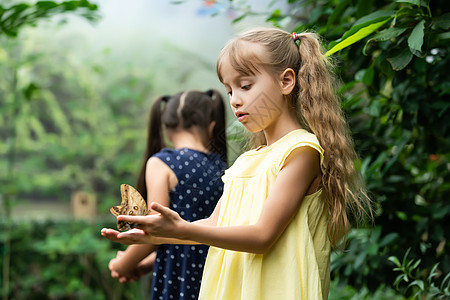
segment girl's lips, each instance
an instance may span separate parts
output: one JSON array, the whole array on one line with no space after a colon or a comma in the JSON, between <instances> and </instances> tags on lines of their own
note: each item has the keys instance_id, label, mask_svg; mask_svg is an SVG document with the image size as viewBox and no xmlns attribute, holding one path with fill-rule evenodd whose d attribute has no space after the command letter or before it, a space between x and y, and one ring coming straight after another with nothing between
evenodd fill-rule
<instances>
[{"instance_id":1,"label":"girl's lips","mask_svg":"<svg viewBox=\"0 0 450 300\"><path fill-rule=\"evenodd\" d=\"M243 122L248 116L248 114L246 113L242 113L240 112L235 114L237 118L237 119L239 122Z\"/></svg>"}]
</instances>

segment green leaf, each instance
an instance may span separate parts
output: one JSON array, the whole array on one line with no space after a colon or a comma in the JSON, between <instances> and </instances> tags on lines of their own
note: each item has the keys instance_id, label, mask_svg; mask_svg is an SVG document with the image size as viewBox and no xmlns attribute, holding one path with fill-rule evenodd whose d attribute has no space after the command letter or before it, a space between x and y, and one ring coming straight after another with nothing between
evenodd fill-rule
<instances>
[{"instance_id":1,"label":"green leaf","mask_svg":"<svg viewBox=\"0 0 450 300\"><path fill-rule=\"evenodd\" d=\"M406 275L404 274L400 274L402 275L398 275L394 283L394 284L398 289L399 284L403 281L409 282L408 281L408 279Z\"/></svg>"},{"instance_id":2,"label":"green leaf","mask_svg":"<svg viewBox=\"0 0 450 300\"><path fill-rule=\"evenodd\" d=\"M348 0L341 0L343 1L339 1L338 5L333 9L333 11L329 17L327 23L327 27L331 26L338 17L342 15L343 10L347 7L350 1Z\"/></svg>"},{"instance_id":3,"label":"green leaf","mask_svg":"<svg viewBox=\"0 0 450 300\"><path fill-rule=\"evenodd\" d=\"M409 3L414 5L418 5L419 7L420 3L420 0L397 0L394 2L401 3Z\"/></svg>"},{"instance_id":4,"label":"green leaf","mask_svg":"<svg viewBox=\"0 0 450 300\"><path fill-rule=\"evenodd\" d=\"M424 288L424 282L421 280L415 280L408 285L410 287L415 285L419 287L423 292Z\"/></svg>"},{"instance_id":5,"label":"green leaf","mask_svg":"<svg viewBox=\"0 0 450 300\"><path fill-rule=\"evenodd\" d=\"M371 38L367 41L363 49L363 53L364 55L368 55L367 50L371 42L381 42L389 40L396 38L401 35L401 34L407 30L407 28L402 28L395 27L391 28L388 28L381 31L376 34Z\"/></svg>"},{"instance_id":6,"label":"green leaf","mask_svg":"<svg viewBox=\"0 0 450 300\"><path fill-rule=\"evenodd\" d=\"M374 76L374 69L372 68L368 68L366 69L362 69L358 71L355 75L355 80L359 81L369 86L370 84L371 86Z\"/></svg>"},{"instance_id":7,"label":"green leaf","mask_svg":"<svg viewBox=\"0 0 450 300\"><path fill-rule=\"evenodd\" d=\"M381 104L377 101L372 101L369 106L367 111L370 116L376 117L380 117L381 113Z\"/></svg>"},{"instance_id":8,"label":"green leaf","mask_svg":"<svg viewBox=\"0 0 450 300\"><path fill-rule=\"evenodd\" d=\"M373 7L376 7L376 5L374 5L374 1L376 0L361 0L357 1L355 9L356 9L355 14L354 12L355 17L360 18L369 14L373 11Z\"/></svg>"},{"instance_id":9,"label":"green leaf","mask_svg":"<svg viewBox=\"0 0 450 300\"><path fill-rule=\"evenodd\" d=\"M38 1L36 4L37 7L39 8L48 9L46 10L54 8L58 6L58 4L52 1Z\"/></svg>"},{"instance_id":10,"label":"green leaf","mask_svg":"<svg viewBox=\"0 0 450 300\"><path fill-rule=\"evenodd\" d=\"M367 252L362 252L358 254L354 261L353 268L356 269L360 268L362 264L363 264L366 259L367 254L365 253Z\"/></svg>"},{"instance_id":11,"label":"green leaf","mask_svg":"<svg viewBox=\"0 0 450 300\"><path fill-rule=\"evenodd\" d=\"M378 41L386 41L397 37L407 30L407 28L404 28L395 27L391 28L385 29L379 32L372 37L371 40Z\"/></svg>"},{"instance_id":12,"label":"green leaf","mask_svg":"<svg viewBox=\"0 0 450 300\"><path fill-rule=\"evenodd\" d=\"M40 88L36 85L37 84L31 83L24 89L24 94L26 98L26 99L31 100L32 97L35 91L36 91Z\"/></svg>"},{"instance_id":13,"label":"green leaf","mask_svg":"<svg viewBox=\"0 0 450 300\"><path fill-rule=\"evenodd\" d=\"M441 289L444 289L444 287L450 292L449 290L450 286L450 273L446 275L442 281L441 285ZM447 286L447 287L444 286L448 285Z\"/></svg>"},{"instance_id":14,"label":"green leaf","mask_svg":"<svg viewBox=\"0 0 450 300\"><path fill-rule=\"evenodd\" d=\"M361 18L355 22L353 26L356 26L361 25L364 27L369 24L373 23L378 22L387 18L389 19L395 15L396 11L392 10L379 10Z\"/></svg>"},{"instance_id":15,"label":"green leaf","mask_svg":"<svg viewBox=\"0 0 450 300\"><path fill-rule=\"evenodd\" d=\"M240 16L232 21L233 24L237 23L244 19L246 16L247 18L247 15L249 14L245 13L244 14Z\"/></svg>"},{"instance_id":16,"label":"green leaf","mask_svg":"<svg viewBox=\"0 0 450 300\"><path fill-rule=\"evenodd\" d=\"M450 13L447 13L443 15L438 17L433 20L433 25L434 25L442 29L447 30L450 28Z\"/></svg>"},{"instance_id":17,"label":"green leaf","mask_svg":"<svg viewBox=\"0 0 450 300\"><path fill-rule=\"evenodd\" d=\"M322 14L323 9L320 6L316 8L309 14L309 23L313 23L317 22L317 21Z\"/></svg>"},{"instance_id":18,"label":"green leaf","mask_svg":"<svg viewBox=\"0 0 450 300\"><path fill-rule=\"evenodd\" d=\"M405 212L401 211L396 211L395 213L398 218L403 221L406 221L407 219L407 214Z\"/></svg>"},{"instance_id":19,"label":"green leaf","mask_svg":"<svg viewBox=\"0 0 450 300\"><path fill-rule=\"evenodd\" d=\"M414 28L411 33L411 34L408 39L408 45L411 49L416 50L421 52L421 48L423 44L424 30L424 28L425 20L421 20Z\"/></svg>"},{"instance_id":20,"label":"green leaf","mask_svg":"<svg viewBox=\"0 0 450 300\"><path fill-rule=\"evenodd\" d=\"M368 68L364 73L362 80L362 82L368 86L370 86L372 84L375 73L374 69L372 68Z\"/></svg>"},{"instance_id":21,"label":"green leaf","mask_svg":"<svg viewBox=\"0 0 450 300\"><path fill-rule=\"evenodd\" d=\"M439 263L436 263L432 268L430 272L427 277L427 281L430 282L431 282L434 277L438 275L439 275L440 272L438 271L436 271L438 267Z\"/></svg>"},{"instance_id":22,"label":"green leaf","mask_svg":"<svg viewBox=\"0 0 450 300\"><path fill-rule=\"evenodd\" d=\"M378 253L379 247L377 243L370 243L368 247L366 249L367 254L368 254L372 256L374 256Z\"/></svg>"},{"instance_id":23,"label":"green leaf","mask_svg":"<svg viewBox=\"0 0 450 300\"><path fill-rule=\"evenodd\" d=\"M281 15L282 17L281 10L278 9L274 11L270 17L265 20L268 22L274 22L279 19L280 19Z\"/></svg>"},{"instance_id":24,"label":"green leaf","mask_svg":"<svg viewBox=\"0 0 450 300\"><path fill-rule=\"evenodd\" d=\"M383 237L379 243L379 246L380 248L385 246L393 242L399 235L399 234L395 232L392 232Z\"/></svg>"},{"instance_id":25,"label":"green leaf","mask_svg":"<svg viewBox=\"0 0 450 300\"><path fill-rule=\"evenodd\" d=\"M442 33L438 35L438 38L441 39L449 39L450 37L450 31L448 32Z\"/></svg>"},{"instance_id":26,"label":"green leaf","mask_svg":"<svg viewBox=\"0 0 450 300\"><path fill-rule=\"evenodd\" d=\"M407 264L411 266L411 270L412 270L416 269L421 262L421 259L419 259L416 261L412 260Z\"/></svg>"},{"instance_id":27,"label":"green leaf","mask_svg":"<svg viewBox=\"0 0 450 300\"><path fill-rule=\"evenodd\" d=\"M343 35L340 39L336 41L330 42L328 49L332 48L339 43L357 32L361 29L366 27L372 24L376 23L393 18L396 12L394 11L377 11L373 13L363 17L356 21L350 29L346 32Z\"/></svg>"},{"instance_id":28,"label":"green leaf","mask_svg":"<svg viewBox=\"0 0 450 300\"><path fill-rule=\"evenodd\" d=\"M405 48L397 55L393 57L391 57L387 59L390 63L393 69L396 71L402 70L404 68L409 64L412 59L413 55L409 49L410 48Z\"/></svg>"},{"instance_id":29,"label":"green leaf","mask_svg":"<svg viewBox=\"0 0 450 300\"><path fill-rule=\"evenodd\" d=\"M411 250L411 248L408 248L406 252L405 253L405 254L403 258L402 265L406 265L407 259L408 256Z\"/></svg>"},{"instance_id":30,"label":"green leaf","mask_svg":"<svg viewBox=\"0 0 450 300\"><path fill-rule=\"evenodd\" d=\"M345 39L341 42L337 44L325 53L325 56L329 56L336 52L341 50L355 43L364 38L372 33L387 22L391 17L389 18L384 20L380 22L372 24L366 27L364 27L359 30L354 34Z\"/></svg>"}]
</instances>

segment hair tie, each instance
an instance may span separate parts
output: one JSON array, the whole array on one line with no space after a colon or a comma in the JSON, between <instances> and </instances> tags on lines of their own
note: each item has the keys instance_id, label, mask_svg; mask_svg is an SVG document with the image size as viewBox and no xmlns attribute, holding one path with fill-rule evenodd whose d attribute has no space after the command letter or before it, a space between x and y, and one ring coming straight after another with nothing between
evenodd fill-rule
<instances>
[{"instance_id":1,"label":"hair tie","mask_svg":"<svg viewBox=\"0 0 450 300\"><path fill-rule=\"evenodd\" d=\"M294 42L297 42L295 41L300 40L300 37L297 33L293 32L292 35Z\"/></svg>"},{"instance_id":2,"label":"hair tie","mask_svg":"<svg viewBox=\"0 0 450 300\"><path fill-rule=\"evenodd\" d=\"M167 103L168 101L171 97L166 95L167 96L163 96L161 99L161 101Z\"/></svg>"},{"instance_id":3,"label":"hair tie","mask_svg":"<svg viewBox=\"0 0 450 300\"><path fill-rule=\"evenodd\" d=\"M213 101L214 99L213 100L214 96L213 98L214 95L214 91L211 89L210 89L205 92Z\"/></svg>"}]
</instances>

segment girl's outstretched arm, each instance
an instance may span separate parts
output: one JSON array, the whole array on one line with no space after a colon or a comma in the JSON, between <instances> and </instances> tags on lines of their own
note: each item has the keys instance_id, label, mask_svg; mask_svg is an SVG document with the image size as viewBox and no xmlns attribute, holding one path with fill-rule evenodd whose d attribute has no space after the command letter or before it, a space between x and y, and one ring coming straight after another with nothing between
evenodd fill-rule
<instances>
[{"instance_id":1,"label":"girl's outstretched arm","mask_svg":"<svg viewBox=\"0 0 450 300\"><path fill-rule=\"evenodd\" d=\"M141 224L141 237L133 236L139 240L146 236L149 240L161 238L175 239L179 241L187 241L205 244L231 250L258 253L265 253L276 241L296 214L304 196L317 190L321 176L318 152L311 147L302 147L293 151L287 159L284 166L279 173L275 183L265 203L259 219L256 224L239 226L217 227L217 219L213 222L196 222L190 223L184 220L175 212L156 203L151 203L150 208L160 214L142 217L118 216L119 220ZM130 234L126 232L118 235L119 238ZM219 214L216 208L213 214Z\"/></svg>"},{"instance_id":2,"label":"girl's outstretched arm","mask_svg":"<svg viewBox=\"0 0 450 300\"><path fill-rule=\"evenodd\" d=\"M133 222L139 224L136 228L125 232L121 232L113 229L105 228L101 229L101 234L112 241L128 245L137 244L148 244L148 243L156 245L165 244L201 244L192 240L163 237L149 234L149 230L151 230L151 226L146 225L152 224L152 220L155 217L161 217L160 213L158 215L138 216L133 217L124 215L118 216L118 220L129 220L129 222ZM193 223L206 226L215 226L217 223L221 200L219 200L211 216L205 219L195 221ZM154 202L148 207L156 212L161 213L158 211L166 207ZM177 213L167 208L167 210L174 213L182 221L186 222L179 217Z\"/></svg>"}]
</instances>

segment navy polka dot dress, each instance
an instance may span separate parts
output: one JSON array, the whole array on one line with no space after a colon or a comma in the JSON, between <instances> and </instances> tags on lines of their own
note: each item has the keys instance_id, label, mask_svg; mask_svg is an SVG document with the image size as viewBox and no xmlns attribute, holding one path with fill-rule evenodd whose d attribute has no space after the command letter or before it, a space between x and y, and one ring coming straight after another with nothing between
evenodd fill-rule
<instances>
[{"instance_id":1,"label":"navy polka dot dress","mask_svg":"<svg viewBox=\"0 0 450 300\"><path fill-rule=\"evenodd\" d=\"M214 153L207 154L202 152L186 148L180 149L164 149L154 155L168 165L177 176L178 184L170 193L170 208L178 213L184 220L193 221L209 217L213 211L223 191L223 183L221 179L226 166L221 160L219 155ZM154 267L151 300L165 299L197 299L199 292L204 264L208 250L208 246L202 245L159 245L157 252L157 256Z\"/></svg>"}]
</instances>

